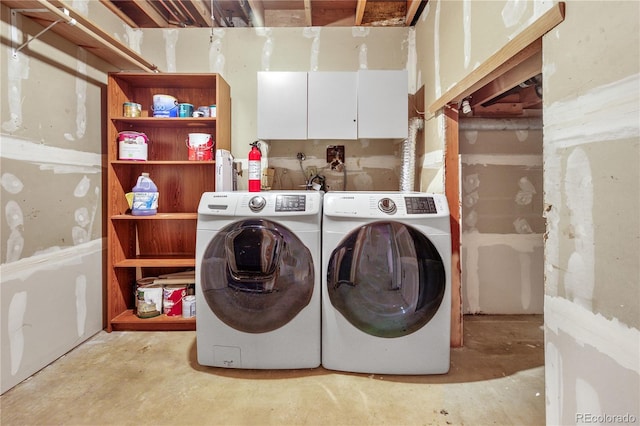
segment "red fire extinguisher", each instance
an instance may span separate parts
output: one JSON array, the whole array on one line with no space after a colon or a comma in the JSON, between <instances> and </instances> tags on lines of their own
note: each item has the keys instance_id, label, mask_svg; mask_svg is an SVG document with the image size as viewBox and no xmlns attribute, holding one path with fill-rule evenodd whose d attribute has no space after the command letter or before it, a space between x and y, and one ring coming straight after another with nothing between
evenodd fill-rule
<instances>
[{"instance_id":1,"label":"red fire extinguisher","mask_svg":"<svg viewBox=\"0 0 640 426\"><path fill-rule=\"evenodd\" d=\"M252 146L251 150L248 155L248 192L259 192L261 188L261 152L259 148L259 142L255 141L249 145Z\"/></svg>"}]
</instances>

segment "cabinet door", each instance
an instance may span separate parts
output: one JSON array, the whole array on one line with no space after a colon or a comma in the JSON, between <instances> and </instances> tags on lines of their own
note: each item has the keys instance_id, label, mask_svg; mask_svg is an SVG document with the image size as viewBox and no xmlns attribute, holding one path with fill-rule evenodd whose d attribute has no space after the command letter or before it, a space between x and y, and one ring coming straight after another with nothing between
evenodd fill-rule
<instances>
[{"instance_id":1,"label":"cabinet door","mask_svg":"<svg viewBox=\"0 0 640 426\"><path fill-rule=\"evenodd\" d=\"M257 138L262 139L293 139L302 140L307 139L307 72L258 72L257 109Z\"/></svg>"},{"instance_id":2,"label":"cabinet door","mask_svg":"<svg viewBox=\"0 0 640 426\"><path fill-rule=\"evenodd\" d=\"M308 77L308 126L307 133L309 139L357 139L357 72L309 72Z\"/></svg>"},{"instance_id":3,"label":"cabinet door","mask_svg":"<svg viewBox=\"0 0 640 426\"><path fill-rule=\"evenodd\" d=\"M406 70L358 70L358 138L408 138L408 75Z\"/></svg>"}]
</instances>

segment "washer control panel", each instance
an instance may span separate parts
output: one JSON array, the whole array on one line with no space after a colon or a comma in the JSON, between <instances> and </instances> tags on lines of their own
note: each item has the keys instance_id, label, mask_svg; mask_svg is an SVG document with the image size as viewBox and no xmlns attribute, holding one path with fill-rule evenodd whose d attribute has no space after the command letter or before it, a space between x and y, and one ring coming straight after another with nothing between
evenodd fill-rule
<instances>
[{"instance_id":1,"label":"washer control panel","mask_svg":"<svg viewBox=\"0 0 640 426\"><path fill-rule=\"evenodd\" d=\"M423 197L404 197L405 201L407 214L436 214L438 213L435 201L433 197L429 196L425 196Z\"/></svg>"},{"instance_id":2,"label":"washer control panel","mask_svg":"<svg viewBox=\"0 0 640 426\"><path fill-rule=\"evenodd\" d=\"M307 197L304 195L277 195L276 198L275 212L304 212L306 209L306 201Z\"/></svg>"}]
</instances>

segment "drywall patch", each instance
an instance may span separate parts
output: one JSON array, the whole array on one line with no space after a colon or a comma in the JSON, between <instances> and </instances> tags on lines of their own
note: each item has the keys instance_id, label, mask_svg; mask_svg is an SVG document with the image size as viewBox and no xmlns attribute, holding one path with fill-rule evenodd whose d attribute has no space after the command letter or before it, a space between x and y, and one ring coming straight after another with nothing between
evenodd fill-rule
<instances>
[{"instance_id":1,"label":"drywall patch","mask_svg":"<svg viewBox=\"0 0 640 426\"><path fill-rule=\"evenodd\" d=\"M219 74L223 75L225 66L226 60L225 56L222 51L222 40L225 35L225 31L222 29L216 29L211 32L211 41L209 49L209 66L210 72Z\"/></svg>"},{"instance_id":2,"label":"drywall patch","mask_svg":"<svg viewBox=\"0 0 640 426\"><path fill-rule=\"evenodd\" d=\"M471 0L463 0L463 21L464 43L464 68L468 69L470 63L471 49Z\"/></svg>"},{"instance_id":3,"label":"drywall patch","mask_svg":"<svg viewBox=\"0 0 640 426\"><path fill-rule=\"evenodd\" d=\"M406 41L402 43L407 43L407 60L406 67L408 74L408 93L415 94L419 87L418 82L417 73L418 67L417 63L417 59L416 34L415 27L410 27L408 32Z\"/></svg>"},{"instance_id":4,"label":"drywall patch","mask_svg":"<svg viewBox=\"0 0 640 426\"><path fill-rule=\"evenodd\" d=\"M461 163L469 165L507 165L531 167L537 167L542 166L542 156L533 154L529 155L491 154L465 154L461 156Z\"/></svg>"},{"instance_id":5,"label":"drywall patch","mask_svg":"<svg viewBox=\"0 0 640 426\"><path fill-rule=\"evenodd\" d=\"M24 316L26 311L27 299L27 294L25 291L14 294L9 305L7 319L7 328L10 350L11 370L11 374L14 375L18 372L24 352L24 335L23 331L24 325Z\"/></svg>"},{"instance_id":6,"label":"drywall patch","mask_svg":"<svg viewBox=\"0 0 640 426\"><path fill-rule=\"evenodd\" d=\"M437 3L435 15L434 30L433 41L434 39L434 63L435 71L434 75L435 79L434 83L435 97L437 99L441 97L442 91L441 87L440 70L440 18L441 0L438 0Z\"/></svg>"},{"instance_id":7,"label":"drywall patch","mask_svg":"<svg viewBox=\"0 0 640 426\"><path fill-rule=\"evenodd\" d=\"M7 241L5 260L6 263L17 261L21 256L24 246L24 238L22 234L24 223L24 217L23 212L19 204L15 200L10 200L5 207L5 216L7 224L11 232Z\"/></svg>"},{"instance_id":8,"label":"drywall patch","mask_svg":"<svg viewBox=\"0 0 640 426\"><path fill-rule=\"evenodd\" d=\"M523 0L508 0L505 5L501 13L504 25L508 28L515 26L520 20L523 16L526 11L527 5L527 1Z\"/></svg>"},{"instance_id":9,"label":"drywall patch","mask_svg":"<svg viewBox=\"0 0 640 426\"><path fill-rule=\"evenodd\" d=\"M465 139L469 144L474 145L477 141L477 140L479 133L477 130L466 130L462 132L462 133Z\"/></svg>"},{"instance_id":10,"label":"drywall patch","mask_svg":"<svg viewBox=\"0 0 640 426\"><path fill-rule=\"evenodd\" d=\"M266 39L263 45L261 57L262 65L262 71L269 71L270 67L270 63L273 52L274 46L274 42L272 36L272 32L271 28L256 28L256 36L267 38Z\"/></svg>"},{"instance_id":11,"label":"drywall patch","mask_svg":"<svg viewBox=\"0 0 640 426\"><path fill-rule=\"evenodd\" d=\"M549 341L545 335L545 380L546 416L547 424L554 425L560 425L561 414L561 410L564 405L563 397L564 393L562 377L563 377L563 361L560 352L554 343Z\"/></svg>"},{"instance_id":12,"label":"drywall patch","mask_svg":"<svg viewBox=\"0 0 640 426\"><path fill-rule=\"evenodd\" d=\"M46 253L42 252L27 258L21 259L15 262L2 264L0 266L0 273L3 283L15 279L25 281L29 279L32 275L42 271L53 270L59 269L65 265L74 265L81 264L83 256L87 256L95 254L99 254L103 252L103 243L102 239L97 239L81 245L66 247L62 249L59 247L53 247Z\"/></svg>"},{"instance_id":13,"label":"drywall patch","mask_svg":"<svg viewBox=\"0 0 640 426\"><path fill-rule=\"evenodd\" d=\"M84 173L91 174L102 173L102 156L99 154L72 150L49 146L40 143L36 143L26 139L4 134L2 137L2 154L3 158L16 160L38 165L41 170L52 170L56 173Z\"/></svg>"},{"instance_id":14,"label":"drywall patch","mask_svg":"<svg viewBox=\"0 0 640 426\"><path fill-rule=\"evenodd\" d=\"M77 333L80 338L85 334L85 328L87 316L87 280L85 275L79 275L76 279L75 287L77 328Z\"/></svg>"},{"instance_id":15,"label":"drywall patch","mask_svg":"<svg viewBox=\"0 0 640 426\"><path fill-rule=\"evenodd\" d=\"M167 72L176 72L176 47L179 36L178 29L164 29L162 31L165 42L165 52L167 63Z\"/></svg>"},{"instance_id":16,"label":"drywall patch","mask_svg":"<svg viewBox=\"0 0 640 426\"><path fill-rule=\"evenodd\" d=\"M144 32L140 29L135 29L125 24L124 24L126 44L127 44L129 48L139 54L141 53L141 46L143 38Z\"/></svg>"},{"instance_id":17,"label":"drywall patch","mask_svg":"<svg viewBox=\"0 0 640 426\"><path fill-rule=\"evenodd\" d=\"M75 80L76 106L76 126L75 135L71 133L65 133L65 138L70 141L82 138L86 134L87 111L86 105L87 93L87 83L85 79L77 76ZM77 47L77 55L76 68L78 76L85 76L87 73L87 51L83 48Z\"/></svg>"},{"instance_id":18,"label":"drywall patch","mask_svg":"<svg viewBox=\"0 0 640 426\"><path fill-rule=\"evenodd\" d=\"M575 245L574 251L570 255L565 276L565 290L569 299L587 309L591 309L595 282L595 267L593 211L593 189L590 163L588 158L582 149L578 148L572 151L567 160L566 173L564 181L564 190L567 208L569 209L569 227L567 231Z\"/></svg>"},{"instance_id":19,"label":"drywall patch","mask_svg":"<svg viewBox=\"0 0 640 426\"><path fill-rule=\"evenodd\" d=\"M10 173L4 173L1 178L1 184L4 189L11 194L17 194L23 190L24 186L21 180L16 176Z\"/></svg>"},{"instance_id":20,"label":"drywall patch","mask_svg":"<svg viewBox=\"0 0 640 426\"><path fill-rule=\"evenodd\" d=\"M611 358L621 366L640 375L640 365L637 360L640 352L640 331L620 322L616 317L610 320L606 318L564 298L545 295L544 311L545 327L557 335L561 331L573 337L580 346L590 345L600 352Z\"/></svg>"},{"instance_id":21,"label":"drywall patch","mask_svg":"<svg viewBox=\"0 0 640 426\"><path fill-rule=\"evenodd\" d=\"M595 88L573 99L558 101L546 107L544 111L545 123L545 144L552 144L558 147L570 147L590 143L614 140L640 138L640 110L638 100L638 93L640 93L640 74L635 74L615 82Z\"/></svg>"},{"instance_id":22,"label":"drywall patch","mask_svg":"<svg viewBox=\"0 0 640 426\"><path fill-rule=\"evenodd\" d=\"M313 39L311 48L310 65L310 71L318 71L318 61L320 46L320 39L321 27L303 27L303 35L304 37Z\"/></svg>"},{"instance_id":23,"label":"drywall patch","mask_svg":"<svg viewBox=\"0 0 640 426\"><path fill-rule=\"evenodd\" d=\"M473 314L481 313L480 298L480 266L479 262L480 256L480 248L500 245L509 247L520 254L523 254L529 258L528 263L520 258L521 266L530 266L530 258L532 253L538 248L543 247L543 240L541 234L491 234L465 230L462 234L462 245L465 249L466 256L463 260L464 264L463 269L466 273L466 287L465 291L467 306L467 312ZM526 295L520 295L523 302L523 307L531 305L531 297ZM523 282L521 274L521 286L528 285L527 290L530 293L531 285L530 280ZM530 268L525 270L530 271Z\"/></svg>"},{"instance_id":24,"label":"drywall patch","mask_svg":"<svg viewBox=\"0 0 640 426\"><path fill-rule=\"evenodd\" d=\"M531 204L533 199L533 195L537 193L535 187L528 178L525 176L520 178L518 183L519 189L515 197L516 204L523 206Z\"/></svg>"},{"instance_id":25,"label":"drywall patch","mask_svg":"<svg viewBox=\"0 0 640 426\"><path fill-rule=\"evenodd\" d=\"M18 52L15 57L8 55L7 66L7 84L8 108L8 120L2 123L2 129L8 132L13 132L20 128L22 124L22 80L29 78L29 58L21 52ZM21 44L20 30L14 26L10 26L11 41L17 45ZM22 24L22 14L17 14L16 21L18 26ZM3 141L3 152L4 150L4 139ZM2 115L7 115L5 111Z\"/></svg>"}]
</instances>

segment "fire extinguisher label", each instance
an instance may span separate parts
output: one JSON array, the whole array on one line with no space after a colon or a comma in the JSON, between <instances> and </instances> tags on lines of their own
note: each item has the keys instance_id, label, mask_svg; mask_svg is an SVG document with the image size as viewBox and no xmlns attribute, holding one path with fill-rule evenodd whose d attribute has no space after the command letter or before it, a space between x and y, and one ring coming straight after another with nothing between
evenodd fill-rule
<instances>
[{"instance_id":1,"label":"fire extinguisher label","mask_svg":"<svg viewBox=\"0 0 640 426\"><path fill-rule=\"evenodd\" d=\"M260 180L261 178L261 161L254 160L250 160L248 163L248 179L251 180Z\"/></svg>"}]
</instances>

